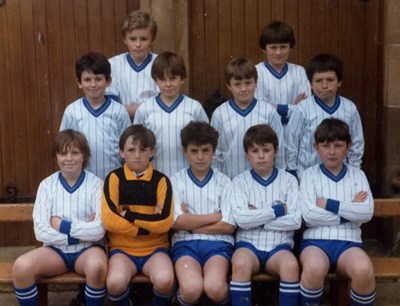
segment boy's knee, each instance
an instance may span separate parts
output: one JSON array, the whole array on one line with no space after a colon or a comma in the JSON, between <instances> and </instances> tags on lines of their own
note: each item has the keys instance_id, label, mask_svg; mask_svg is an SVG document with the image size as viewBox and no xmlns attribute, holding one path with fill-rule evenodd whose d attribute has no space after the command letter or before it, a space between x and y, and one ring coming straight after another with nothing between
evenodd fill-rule
<instances>
[{"instance_id":1,"label":"boy's knee","mask_svg":"<svg viewBox=\"0 0 400 306\"><path fill-rule=\"evenodd\" d=\"M299 266L297 261L294 257L293 260L290 260L286 261L281 269L280 274L280 279L286 281L297 281L299 278Z\"/></svg>"},{"instance_id":2,"label":"boy's knee","mask_svg":"<svg viewBox=\"0 0 400 306\"><path fill-rule=\"evenodd\" d=\"M159 271L156 276L152 279L153 285L158 292L162 293L167 294L171 292L173 290L175 282L174 274L169 271L165 270L163 271Z\"/></svg>"},{"instance_id":3,"label":"boy's knee","mask_svg":"<svg viewBox=\"0 0 400 306\"><path fill-rule=\"evenodd\" d=\"M200 299L201 295L203 291L203 287L201 283L187 281L189 282L183 282L183 283L179 285L179 292L180 298L184 301L188 303L192 303Z\"/></svg>"},{"instance_id":4,"label":"boy's knee","mask_svg":"<svg viewBox=\"0 0 400 306\"><path fill-rule=\"evenodd\" d=\"M373 267L371 262L364 260L366 261L361 261L356 264L353 268L352 275L350 275L352 281L359 282L370 282L374 280L374 272Z\"/></svg>"},{"instance_id":5,"label":"boy's knee","mask_svg":"<svg viewBox=\"0 0 400 306\"><path fill-rule=\"evenodd\" d=\"M120 277L119 277L116 275L108 275L106 281L106 285L108 293L114 296L117 296L123 293L126 289L128 285L124 278Z\"/></svg>"},{"instance_id":6,"label":"boy's knee","mask_svg":"<svg viewBox=\"0 0 400 306\"><path fill-rule=\"evenodd\" d=\"M24 256L22 256L17 258L13 265L13 269L12 271L14 280L15 279L19 279L20 277L25 278L26 278L28 274L32 271L32 264L25 259Z\"/></svg>"},{"instance_id":7,"label":"boy's knee","mask_svg":"<svg viewBox=\"0 0 400 306\"><path fill-rule=\"evenodd\" d=\"M226 282L210 282L204 284L204 290L206 294L212 301L217 302L221 301L221 300L225 299L228 293L228 286Z\"/></svg>"},{"instance_id":8,"label":"boy's knee","mask_svg":"<svg viewBox=\"0 0 400 306\"><path fill-rule=\"evenodd\" d=\"M251 277L252 269L251 262L246 260L242 260L238 259L239 260L233 260L232 263L232 274L235 280L238 279L250 279Z\"/></svg>"},{"instance_id":9,"label":"boy's knee","mask_svg":"<svg viewBox=\"0 0 400 306\"><path fill-rule=\"evenodd\" d=\"M94 278L100 280L105 280L107 273L107 262L104 260L98 259L100 260L94 260L87 263L86 271L86 275Z\"/></svg>"}]
</instances>

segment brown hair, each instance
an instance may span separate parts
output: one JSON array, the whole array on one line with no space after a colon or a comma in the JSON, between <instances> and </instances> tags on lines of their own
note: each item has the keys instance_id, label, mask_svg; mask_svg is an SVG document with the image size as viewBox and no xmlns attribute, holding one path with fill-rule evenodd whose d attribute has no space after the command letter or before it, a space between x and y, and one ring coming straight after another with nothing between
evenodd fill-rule
<instances>
[{"instance_id":1,"label":"brown hair","mask_svg":"<svg viewBox=\"0 0 400 306\"><path fill-rule=\"evenodd\" d=\"M244 57L237 57L239 58L234 58L230 60L225 70L225 74L224 75L226 83L229 84L232 79L238 80L242 80L254 78L255 81L257 81L257 71L253 63L248 59Z\"/></svg>"},{"instance_id":2,"label":"brown hair","mask_svg":"<svg viewBox=\"0 0 400 306\"><path fill-rule=\"evenodd\" d=\"M152 36L152 41L154 41L156 37L158 28L156 23L150 16L147 12L141 11L132 11L132 12L128 14L124 21L121 29L123 37L125 37L126 33L128 33L136 29L142 29L149 28Z\"/></svg>"}]
</instances>

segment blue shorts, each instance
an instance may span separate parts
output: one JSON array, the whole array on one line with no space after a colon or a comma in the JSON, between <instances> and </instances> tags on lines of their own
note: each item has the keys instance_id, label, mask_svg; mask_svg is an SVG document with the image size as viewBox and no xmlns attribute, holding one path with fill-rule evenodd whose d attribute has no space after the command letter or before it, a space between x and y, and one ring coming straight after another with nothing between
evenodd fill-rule
<instances>
[{"instance_id":1,"label":"blue shorts","mask_svg":"<svg viewBox=\"0 0 400 306\"><path fill-rule=\"evenodd\" d=\"M292 248L288 245L287 244L279 245L274 249L268 252L266 251L261 251L257 249L254 245L248 242L242 241L241 241L237 243L236 242L235 249L236 250L240 248L246 248L248 249L255 254L259 261L260 265L260 270L263 271L265 270L265 266L268 260L275 254L280 251L285 250L286 250L292 253Z\"/></svg>"},{"instance_id":2,"label":"blue shorts","mask_svg":"<svg viewBox=\"0 0 400 306\"><path fill-rule=\"evenodd\" d=\"M136 256L130 255L123 251L119 249L116 249L110 252L109 253L109 258L116 254L123 254L129 258L132 261L136 268L138 273L142 272L143 267L146 263L151 257L153 255L159 252L164 253L169 256L169 250L166 248L157 248L152 254L145 256Z\"/></svg>"},{"instance_id":3,"label":"blue shorts","mask_svg":"<svg viewBox=\"0 0 400 306\"><path fill-rule=\"evenodd\" d=\"M175 243L171 250L173 263L175 264L178 259L184 256L189 256L193 258L203 267L208 260L212 257L218 255L224 257L229 263L233 253L233 247L230 243L223 241L194 240L189 240L187 241L180 241Z\"/></svg>"},{"instance_id":4,"label":"blue shorts","mask_svg":"<svg viewBox=\"0 0 400 306\"><path fill-rule=\"evenodd\" d=\"M336 240L314 239L306 239L301 242L301 253L306 248L310 246L314 246L320 248L328 257L331 267L335 267L339 258L343 253L345 251L350 248L355 247L362 248L362 243L353 242L349 241Z\"/></svg>"},{"instance_id":5,"label":"blue shorts","mask_svg":"<svg viewBox=\"0 0 400 306\"><path fill-rule=\"evenodd\" d=\"M104 249L102 246L98 245L92 245L78 252L70 253L66 253L57 248L53 246L46 246L57 252L57 254L61 257L64 262L66 266L68 271L74 271L74 266L76 261L80 255L90 248L94 247L98 247L104 250Z\"/></svg>"}]
</instances>

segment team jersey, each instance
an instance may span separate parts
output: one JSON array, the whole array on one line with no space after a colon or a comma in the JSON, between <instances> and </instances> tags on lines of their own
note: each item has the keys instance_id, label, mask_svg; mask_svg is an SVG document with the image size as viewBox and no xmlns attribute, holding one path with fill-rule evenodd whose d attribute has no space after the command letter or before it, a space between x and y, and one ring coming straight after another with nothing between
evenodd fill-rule
<instances>
[{"instance_id":1,"label":"team jersey","mask_svg":"<svg viewBox=\"0 0 400 306\"><path fill-rule=\"evenodd\" d=\"M296 101L297 96L304 93L307 97L311 97L311 88L305 70L302 66L290 63L286 63L282 71L278 72L267 62L261 62L256 65L258 76L257 86L255 94L256 98L267 101L273 104L277 105L277 110L281 118L283 124L286 124L289 120L295 106L294 102Z\"/></svg>"},{"instance_id":2,"label":"team jersey","mask_svg":"<svg viewBox=\"0 0 400 306\"><path fill-rule=\"evenodd\" d=\"M364 150L364 139L361 119L355 104L349 100L341 96L337 96L334 105L329 107L315 95L301 102L295 109L287 126L285 131L286 159L287 168L291 170L297 170L298 177L301 178L303 171L309 167L321 163L318 155L313 147L315 130L322 121L327 118L336 118L346 122L349 126L352 144L348 153L346 162L356 167L360 167Z\"/></svg>"},{"instance_id":3,"label":"team jersey","mask_svg":"<svg viewBox=\"0 0 400 306\"><path fill-rule=\"evenodd\" d=\"M252 169L247 170L233 179L232 184L232 188L229 197L229 201L233 207L233 212L234 218L238 227L236 234L236 242L243 241L251 243L259 250L268 252L283 244L293 247L294 243L293 241L294 231L300 228L301 224L301 215L300 208L298 204L299 198L299 191L297 179L291 174L281 169L274 167L271 175L267 178L262 178ZM287 205L287 214L277 218L272 207L278 201Z\"/></svg>"},{"instance_id":4,"label":"team jersey","mask_svg":"<svg viewBox=\"0 0 400 306\"><path fill-rule=\"evenodd\" d=\"M146 101L137 109L134 119L134 124L142 124L151 130L155 134L156 140L155 156L152 162L155 169L160 171L170 177L171 175L188 166L188 162L184 156L181 145L180 132L190 121L203 121L208 122L208 118L202 106L199 102L181 94L174 103L170 106L165 105L163 101L160 99L160 95Z\"/></svg>"},{"instance_id":5,"label":"team jersey","mask_svg":"<svg viewBox=\"0 0 400 306\"><path fill-rule=\"evenodd\" d=\"M201 181L195 177L190 168L185 168L172 176L171 181L174 192L174 208L175 212L174 217L175 220L184 213L182 209L182 204L188 209L190 214L199 215L209 214L221 212L222 216L221 221L236 226L231 211L231 206L227 198L227 193L231 185L231 180L225 175L216 169L210 169L208 175ZM234 240L233 235L223 234L215 234L215 235L191 233L183 230L176 230L172 238L172 245L179 241L186 240L200 240L223 241L233 244Z\"/></svg>"},{"instance_id":6,"label":"team jersey","mask_svg":"<svg viewBox=\"0 0 400 306\"><path fill-rule=\"evenodd\" d=\"M151 67L157 55L153 53L149 53L147 57L143 63L139 65L136 65L129 53L123 53L110 58L112 82L106 93L124 105L129 105L133 103L141 104L146 100L156 95L159 91L154 81L151 76Z\"/></svg>"},{"instance_id":7,"label":"team jersey","mask_svg":"<svg viewBox=\"0 0 400 306\"><path fill-rule=\"evenodd\" d=\"M39 186L34 206L33 213L34 230L37 240L43 242L44 246L53 246L65 253L71 253L78 252L94 244L104 244L103 238L105 230L101 222L101 205L102 181L95 175L83 169L77 182L72 186L69 185L62 175L60 171L54 173L42 181ZM50 223L51 216L58 216L64 221L69 221L71 226L69 233L63 233L53 228ZM94 220L90 219L94 216Z\"/></svg>"},{"instance_id":8,"label":"team jersey","mask_svg":"<svg viewBox=\"0 0 400 306\"><path fill-rule=\"evenodd\" d=\"M246 109L242 109L237 106L232 99L218 107L214 112L211 119L211 125L218 131L219 135L218 145L216 151L214 165L229 177L232 178L251 167L245 156L243 145L243 138L248 128L258 124L267 124L277 133L279 144L279 149L276 158L276 166L285 169L284 150L284 141L283 130L279 115L272 106L264 101L254 99Z\"/></svg>"},{"instance_id":9,"label":"team jersey","mask_svg":"<svg viewBox=\"0 0 400 306\"><path fill-rule=\"evenodd\" d=\"M121 166L121 159L119 155L119 138L122 133L131 123L130 119L125 107L109 98L108 97L101 107L97 109L93 109L87 99L83 97L67 106L61 122L60 131L67 129L72 129L80 132L84 134L88 141L91 153L91 157L88 163L87 169L95 174L102 179L113 170Z\"/></svg>"},{"instance_id":10,"label":"team jersey","mask_svg":"<svg viewBox=\"0 0 400 306\"><path fill-rule=\"evenodd\" d=\"M373 197L366 177L363 171L350 165L344 165L342 171L336 176L329 172L321 163L306 170L300 184L301 211L306 224L307 228L303 235L303 239L320 239L339 240L357 242L362 242L360 225L371 220L373 213ZM361 203L352 201L359 191L368 191L368 197L366 201ZM317 198L323 198L328 200L326 209L321 208L316 205Z\"/></svg>"},{"instance_id":11,"label":"team jersey","mask_svg":"<svg viewBox=\"0 0 400 306\"><path fill-rule=\"evenodd\" d=\"M136 177L129 168L125 165L109 174L105 180L103 189L102 210L102 219L104 227L107 231L108 243L110 251L117 249L121 250L130 255L135 256L147 256L153 253L158 248L169 248L168 232L173 222L173 207L172 188L169 179L163 174L153 169L150 163L145 173L142 177ZM120 215L123 210L127 211L124 216Z\"/></svg>"}]
</instances>

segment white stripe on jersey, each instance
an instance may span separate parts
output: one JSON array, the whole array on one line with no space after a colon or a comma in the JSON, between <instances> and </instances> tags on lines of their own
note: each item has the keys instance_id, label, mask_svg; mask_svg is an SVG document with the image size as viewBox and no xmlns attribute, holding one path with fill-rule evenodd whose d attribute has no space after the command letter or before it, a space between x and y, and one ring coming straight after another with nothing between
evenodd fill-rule
<instances>
[{"instance_id":1,"label":"white stripe on jersey","mask_svg":"<svg viewBox=\"0 0 400 306\"><path fill-rule=\"evenodd\" d=\"M258 124L267 124L277 133L279 144L279 150L276 159L276 164L278 168L286 169L284 158L284 139L282 126L280 116L271 105L265 102L254 99L245 111L241 109L231 100L228 101L219 106L214 112L211 119L211 124L219 133L219 138L215 158L217 163L215 166L219 168L225 174L232 178L251 167L245 156L243 145L243 138L247 129Z\"/></svg>"},{"instance_id":2,"label":"white stripe on jersey","mask_svg":"<svg viewBox=\"0 0 400 306\"><path fill-rule=\"evenodd\" d=\"M102 181L93 174L87 171L83 171L80 179L73 187L69 187L63 178L60 179L61 171L54 173L42 181L39 186L35 202L33 213L34 229L37 240L43 242L45 246L51 245L66 253L78 252L94 244L104 244L102 240L105 233L101 220L101 209ZM60 232L51 227L50 220L51 216L58 216L64 220L72 222L70 236L77 239L84 241L73 245L68 245L68 235ZM95 215L95 220L88 222L92 215Z\"/></svg>"},{"instance_id":3,"label":"white stripe on jersey","mask_svg":"<svg viewBox=\"0 0 400 306\"><path fill-rule=\"evenodd\" d=\"M323 119L330 118L336 118L348 123L352 142L347 158L347 163L360 168L362 158L364 151L364 138L361 120L357 109L354 103L347 99L341 96L337 96L335 104L330 108L316 97L312 96L302 102L296 107L288 124L285 132L286 158L287 168L291 170L297 170L298 177L301 178L303 171L309 167L321 163L318 155L313 147L314 139L314 132Z\"/></svg>"},{"instance_id":4,"label":"white stripe on jersey","mask_svg":"<svg viewBox=\"0 0 400 306\"><path fill-rule=\"evenodd\" d=\"M107 88L107 94L119 97L119 99L123 105L128 105L134 103L141 104L146 100L155 96L159 91L154 81L151 76L151 67L157 55L153 53L149 53L147 58L141 65L137 66L133 61L128 53L123 53L110 58L112 82L109 88Z\"/></svg>"},{"instance_id":5,"label":"white stripe on jersey","mask_svg":"<svg viewBox=\"0 0 400 306\"><path fill-rule=\"evenodd\" d=\"M173 174L188 166L188 162L184 156L181 145L180 132L190 121L203 121L208 122L208 118L202 106L199 102L184 95L180 95L178 99L169 107L163 103L159 95L148 100L139 106L134 118L134 124L141 124L153 131L156 137L156 150L154 158L152 162L154 168L163 173L169 177Z\"/></svg>"},{"instance_id":6,"label":"white stripe on jersey","mask_svg":"<svg viewBox=\"0 0 400 306\"><path fill-rule=\"evenodd\" d=\"M222 221L235 226L235 224L231 210L231 205L227 198L227 193L230 189L231 185L230 179L225 175L216 169L211 170L206 178L201 182L196 179L187 167L172 176L171 181L174 192L174 209L175 213L174 217L175 221L183 212L181 207L181 203L185 203L190 213L199 215L204 214L210 214L218 212L222 213ZM172 245L179 241L186 240L197 240L225 241L234 244L234 239L232 235L224 234L217 235L199 234L192 234L186 231L180 230L176 230L172 238Z\"/></svg>"},{"instance_id":7,"label":"white stripe on jersey","mask_svg":"<svg viewBox=\"0 0 400 306\"><path fill-rule=\"evenodd\" d=\"M279 245L283 244L294 245L293 239L294 231L301 227L301 213L298 205L299 195L299 190L296 178L284 170L275 168L270 177L265 180L259 176L251 169L247 170L233 179L232 184L232 188L229 197L229 202L233 207L233 214L238 227L236 235L236 242L245 241L253 244L258 250L265 251L270 251ZM288 213L284 216L276 218L272 205L276 200L286 204Z\"/></svg>"},{"instance_id":8,"label":"white stripe on jersey","mask_svg":"<svg viewBox=\"0 0 400 306\"><path fill-rule=\"evenodd\" d=\"M83 133L87 138L91 152L91 157L88 163L87 169L102 179L103 179L114 169L121 167L121 159L119 155L119 138L122 133L131 123L130 119L125 107L109 98L107 98L103 105L99 109L95 110L92 108L86 98L81 98L67 106L61 122L60 131L67 129L72 129Z\"/></svg>"},{"instance_id":9,"label":"white stripe on jersey","mask_svg":"<svg viewBox=\"0 0 400 306\"><path fill-rule=\"evenodd\" d=\"M363 171L350 165L346 165L342 173L335 177L327 169L320 165L316 165L307 169L302 177L300 186L301 206L302 214L308 228L303 235L303 239L319 239L340 240L357 242L361 242L361 231L360 227L361 223L367 222L372 218L373 210L373 197L366 177ZM338 214L329 211L318 207L316 203L317 198L333 199L341 202L340 203ZM356 194L361 191L368 191L368 197L367 202L359 203L352 202ZM350 221L343 223L343 218Z\"/></svg>"},{"instance_id":10,"label":"white stripe on jersey","mask_svg":"<svg viewBox=\"0 0 400 306\"><path fill-rule=\"evenodd\" d=\"M288 117L290 117L293 111L295 101L298 95L305 93L307 98L311 96L311 91L310 84L306 75L305 69L302 66L291 63L287 63L285 73L279 74L274 71L270 71L265 62L261 62L256 65L258 76L257 87L255 95L256 99L264 100L271 103L276 104L288 105Z\"/></svg>"}]
</instances>

